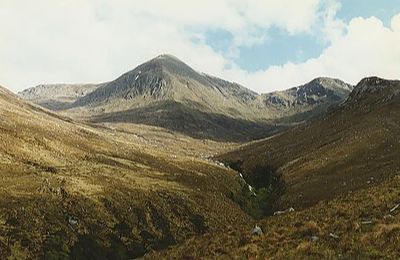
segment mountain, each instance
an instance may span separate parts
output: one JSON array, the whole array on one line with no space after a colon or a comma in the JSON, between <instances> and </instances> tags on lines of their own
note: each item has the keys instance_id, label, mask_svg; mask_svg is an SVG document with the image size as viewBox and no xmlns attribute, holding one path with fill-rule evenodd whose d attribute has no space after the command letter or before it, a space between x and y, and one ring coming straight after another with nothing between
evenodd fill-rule
<instances>
[{"instance_id":1,"label":"mountain","mask_svg":"<svg viewBox=\"0 0 400 260\"><path fill-rule=\"evenodd\" d=\"M396 242L399 238L400 214L400 192L398 188L400 184L400 81L387 80L371 76L362 80L357 84L347 100L324 116L293 128L273 137L245 145L215 158L243 174L243 194L250 194L251 203L241 202L243 208L254 209L258 206L269 216L240 227L236 227L227 233L211 233L194 238L168 250L147 255L147 259L163 258L180 259L206 259L210 258L229 259L233 258L256 259L397 259L399 254ZM256 222L264 233L260 235L251 234Z\"/></svg>"},{"instance_id":2,"label":"mountain","mask_svg":"<svg viewBox=\"0 0 400 260\"><path fill-rule=\"evenodd\" d=\"M41 85L27 89L17 94L27 100L29 100L42 106L49 109L57 111L58 110L68 109L77 99L84 96L93 91L101 86L101 84L95 85L97 84L51 84L47 85Z\"/></svg>"},{"instance_id":3,"label":"mountain","mask_svg":"<svg viewBox=\"0 0 400 260\"><path fill-rule=\"evenodd\" d=\"M52 100L54 104L62 103L54 108L63 108L63 113L69 116L97 123L133 123L157 126L183 133L198 138L205 138L229 141L243 141L256 139L272 135L294 124L326 112L327 108L343 101L351 90L351 86L338 80L325 78L317 79L303 86L285 91L260 95L238 84L230 82L211 76L196 71L172 55L161 55L124 74L115 80L98 85L84 86L88 93L81 95L83 86L69 86L74 91L66 91L67 86L63 86L59 92L52 97L46 94L59 91L50 87L45 91L32 89L26 92L40 93L33 98L22 91L22 96L39 103L35 100ZM66 101L60 100L58 96L67 96L69 101L64 108L62 104ZM41 92L47 93L41 96Z\"/></svg>"},{"instance_id":4,"label":"mountain","mask_svg":"<svg viewBox=\"0 0 400 260\"><path fill-rule=\"evenodd\" d=\"M275 111L277 117L285 119L289 117L291 121L299 121L306 120L324 113L330 108L342 103L348 96L352 90L353 86L337 79L327 78L320 77L313 80L306 84L286 90L273 92L262 95L263 103L271 110Z\"/></svg>"},{"instance_id":5,"label":"mountain","mask_svg":"<svg viewBox=\"0 0 400 260\"><path fill-rule=\"evenodd\" d=\"M349 105L358 106L363 105L365 106L370 105L374 105L377 103L387 103L400 94L400 90L399 86L400 82L397 80L386 80L376 77L370 77L362 80L348 97L348 102L344 105Z\"/></svg>"},{"instance_id":6,"label":"mountain","mask_svg":"<svg viewBox=\"0 0 400 260\"><path fill-rule=\"evenodd\" d=\"M256 99L258 95L255 93L237 84L231 83L208 76L197 72L181 61L170 55L161 55L143 64L93 92L79 99L75 104L80 106L91 105L98 105L106 103L106 105L113 100L134 100L138 98L142 101L142 99L165 100L172 100L183 102L188 102L199 103L206 109L214 111L224 108L237 108L237 112L244 115L247 106L243 109L245 103Z\"/></svg>"},{"instance_id":7,"label":"mountain","mask_svg":"<svg viewBox=\"0 0 400 260\"><path fill-rule=\"evenodd\" d=\"M64 116L72 111L96 113L98 108L113 109L107 107L114 98L93 100L86 104L56 113L26 101L0 86L0 259L134 259L140 257L147 259L266 259L397 259L400 221L400 112L400 82L371 77L361 80L346 99L323 113L271 137L242 145L195 139L163 128L123 123L88 124ZM319 99L334 100L335 94L311 94L306 85L307 97L313 96L314 101ZM167 99L172 111L183 101ZM296 108L309 101L296 95L299 99ZM256 224L263 231L252 234ZM162 99L161 94L150 99ZM155 103L149 102L143 109ZM75 103L83 102L80 97ZM204 118L211 114L204 112Z\"/></svg>"},{"instance_id":8,"label":"mountain","mask_svg":"<svg viewBox=\"0 0 400 260\"><path fill-rule=\"evenodd\" d=\"M260 122L256 116L260 110L255 106L258 94L247 89L242 86L199 73L195 71L183 62L170 55L161 55L141 65L111 82L99 88L93 92L77 100L74 105L77 111L88 111L91 116L90 121L97 122L128 122L159 126L198 137L213 138L224 140L234 140L238 139L249 140L255 137L260 137L274 130L267 122Z\"/></svg>"},{"instance_id":9,"label":"mountain","mask_svg":"<svg viewBox=\"0 0 400 260\"><path fill-rule=\"evenodd\" d=\"M381 79L374 77L364 79L356 86L345 102L322 118L298 126L266 140L256 142L220 157L224 161L240 171L247 177L249 182L259 188L268 184L271 176L281 178L280 184L281 198L275 202L275 209L288 207L303 208L314 204L322 200L328 200L346 192L367 187L369 182L378 183L398 173L400 169L400 134L400 82Z\"/></svg>"},{"instance_id":10,"label":"mountain","mask_svg":"<svg viewBox=\"0 0 400 260\"><path fill-rule=\"evenodd\" d=\"M186 137L163 132L147 133L145 128L140 128L140 134L133 128L123 130L89 126L60 115L23 100L0 86L0 259L131 259L139 257L151 250L158 250L181 242L194 235L223 230L228 226L242 225L250 219L231 198L240 190L236 177L231 170L195 156L188 157L192 149L201 150L207 147L208 151L221 149L222 144L206 143Z\"/></svg>"}]
</instances>

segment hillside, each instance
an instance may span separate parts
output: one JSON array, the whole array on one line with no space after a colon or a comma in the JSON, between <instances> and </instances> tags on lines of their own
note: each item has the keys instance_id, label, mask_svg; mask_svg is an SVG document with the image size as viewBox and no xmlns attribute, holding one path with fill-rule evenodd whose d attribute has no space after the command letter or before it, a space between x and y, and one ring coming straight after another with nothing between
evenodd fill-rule
<instances>
[{"instance_id":1,"label":"hillside","mask_svg":"<svg viewBox=\"0 0 400 260\"><path fill-rule=\"evenodd\" d=\"M268 200L263 212L272 216L232 229L225 233L211 233L195 237L184 243L168 250L148 255L149 259L161 256L167 258L208 258L231 259L256 258L296 259L399 259L400 253L397 244L400 240L400 192L398 188L400 181L400 81L391 81L374 77L364 79L356 86L347 101L324 117L288 130L271 138L245 145L236 150L216 157L220 160L243 173L245 180L255 187L256 198L262 196L266 187L275 200ZM250 235L255 223L260 225L265 234L258 236ZM294 212L284 211L292 207Z\"/></svg>"},{"instance_id":2,"label":"hillside","mask_svg":"<svg viewBox=\"0 0 400 260\"><path fill-rule=\"evenodd\" d=\"M165 250L147 254L143 259L398 259L400 255L398 244L400 237L399 191L400 179L398 175L379 184L372 185L368 188L340 196L330 201L318 203L308 209L275 216L256 221L252 221L242 226L236 226L225 232L212 232L199 236L193 237L183 243ZM256 223L262 228L263 234L258 236L251 233Z\"/></svg>"},{"instance_id":3,"label":"hillside","mask_svg":"<svg viewBox=\"0 0 400 260\"><path fill-rule=\"evenodd\" d=\"M240 146L234 144L195 139L161 128L117 122L87 125L26 102L0 87L0 169L2 181L0 187L0 256L39 258L65 258L126 259L140 257L147 259L218 258L226 259L258 258L297 259L324 258L399 258L397 245L400 240L400 194L397 187L400 183L400 116L400 81L391 81L373 77L363 79L353 90L345 101L323 115L271 137ZM251 229L258 223L263 231L262 235L251 235ZM318 95L318 90L312 99L334 95ZM302 87L312 90L313 82ZM294 212L284 210L294 207Z\"/></svg>"},{"instance_id":4,"label":"hillside","mask_svg":"<svg viewBox=\"0 0 400 260\"><path fill-rule=\"evenodd\" d=\"M400 162L398 158L400 147L399 137L400 85L398 81L391 81L375 78L368 78L363 80L356 86L346 102L323 118L296 127L264 141L259 141L222 156L220 159L243 171L250 182L269 174L282 176L286 191L275 206L281 208L290 207L301 208L312 205L321 200L330 199L342 193L368 187L371 182L375 183L398 173L400 166Z\"/></svg>"},{"instance_id":5,"label":"hillside","mask_svg":"<svg viewBox=\"0 0 400 260\"><path fill-rule=\"evenodd\" d=\"M77 96L73 93L68 92L70 99L75 101L64 106L63 113L71 117L97 123L127 123L142 124L161 127L198 138L203 138L227 141L246 141L269 136L299 122L325 113L328 108L343 101L351 90L350 86L338 80L328 79L317 79L303 86L298 87L299 91L293 93L293 89L264 95L260 95L240 85L198 72L172 55L161 55L124 74L115 80L99 85L92 85L93 90L82 96ZM33 89L28 92L40 93L33 98L22 91L22 96L40 104L37 100L49 100L49 95L40 96L41 92L48 93L59 91L50 87L48 91L42 91ZM65 95L65 87L60 89L60 94ZM54 94L54 100L58 99L58 94ZM52 106L58 110L63 106Z\"/></svg>"},{"instance_id":6,"label":"hillside","mask_svg":"<svg viewBox=\"0 0 400 260\"><path fill-rule=\"evenodd\" d=\"M207 143L208 148L201 142L187 137L152 129L141 128L137 131L130 127L126 129L123 124L110 128L84 125L22 100L5 89L0 87L0 185L0 259L6 259L9 255L15 259L105 259L119 259L136 258L151 250L164 248L169 245L179 243L191 236L214 230L222 230L231 225L239 225L248 221L248 217L231 198L239 192L240 187L234 172L201 157L200 151L213 152L223 149L226 144ZM192 149L199 152L190 156Z\"/></svg>"}]
</instances>

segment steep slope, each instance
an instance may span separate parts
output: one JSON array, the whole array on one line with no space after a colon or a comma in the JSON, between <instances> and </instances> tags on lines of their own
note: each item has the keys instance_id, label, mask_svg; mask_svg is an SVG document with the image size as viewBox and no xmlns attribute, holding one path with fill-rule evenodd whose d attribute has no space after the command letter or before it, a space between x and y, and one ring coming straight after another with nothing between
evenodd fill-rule
<instances>
[{"instance_id":1,"label":"steep slope","mask_svg":"<svg viewBox=\"0 0 400 260\"><path fill-rule=\"evenodd\" d=\"M282 210L272 216L234 228L224 233L210 233L195 237L182 244L165 251L147 255L148 260L160 257L176 259L297 259L398 259L400 255L398 244L400 240L400 151L400 81L391 81L372 77L364 79L356 86L346 102L323 118L299 126L274 137L243 146L235 151L219 156L218 159L243 172L244 178L256 188L256 198L263 195L261 187L271 191L277 183L283 185L279 199L269 205L274 210ZM252 235L252 230L257 222L264 233L260 235ZM280 178L282 182L273 181Z\"/></svg>"},{"instance_id":2,"label":"steep slope","mask_svg":"<svg viewBox=\"0 0 400 260\"><path fill-rule=\"evenodd\" d=\"M177 58L170 55L161 55L143 64L93 92L79 99L75 104L79 106L97 106L102 105L106 108L115 106L112 103L124 100L129 100L128 105L148 99L152 101L173 100L182 103L193 104L203 110L216 113L223 112L232 116L239 116L243 117L247 114L251 104L245 103L256 99L258 94L251 91L239 85L221 80L198 73ZM121 111L121 106L116 108Z\"/></svg>"},{"instance_id":3,"label":"steep slope","mask_svg":"<svg viewBox=\"0 0 400 260\"><path fill-rule=\"evenodd\" d=\"M95 90L79 98L72 104L68 104L63 113L73 117L99 123L136 123L162 127L198 138L205 138L229 141L243 141L256 139L269 136L293 124L318 115L325 112L329 106L338 104L344 100L349 92L350 86L338 80L318 79L300 88L298 92L291 90L263 95L258 94L240 85L195 71L185 63L170 55L161 55L124 74L115 80L101 85L97 85Z\"/></svg>"},{"instance_id":4,"label":"steep slope","mask_svg":"<svg viewBox=\"0 0 400 260\"><path fill-rule=\"evenodd\" d=\"M157 148L132 133L85 125L55 114L38 106L25 102L0 86L0 259L25 259L129 259L138 257L151 250L159 249L178 243L191 236L214 230L223 230L229 225L238 225L250 219L230 198L239 191L236 175L232 171L208 161ZM195 141L186 146L196 146Z\"/></svg>"},{"instance_id":5,"label":"steep slope","mask_svg":"<svg viewBox=\"0 0 400 260\"><path fill-rule=\"evenodd\" d=\"M81 114L82 110L90 113L89 121L98 122L128 122L159 126L196 137L225 140L250 140L254 138L265 136L275 131L267 122L261 122L260 110L256 105L258 94L238 85L196 72L186 64L171 55L161 55L141 65L111 82L99 88L93 92L81 98L74 104L76 108L68 112Z\"/></svg>"},{"instance_id":6,"label":"steep slope","mask_svg":"<svg viewBox=\"0 0 400 260\"><path fill-rule=\"evenodd\" d=\"M400 180L398 175L383 182L352 193L346 194L328 202L322 202L308 209L269 217L257 222L253 221L243 226L237 226L226 232L209 233L191 238L183 243L164 251L148 253L143 259L398 259L400 254L398 243L400 239L400 216L399 212ZM257 223L263 231L263 235L252 235L251 232Z\"/></svg>"},{"instance_id":7,"label":"steep slope","mask_svg":"<svg viewBox=\"0 0 400 260\"><path fill-rule=\"evenodd\" d=\"M93 91L101 86L101 84L50 84L46 85L41 85L27 89L23 91L18 93L18 95L27 100L31 101L44 107L56 111L60 110L64 110L70 108L72 103L73 103L79 98L84 96Z\"/></svg>"},{"instance_id":8,"label":"steep slope","mask_svg":"<svg viewBox=\"0 0 400 260\"><path fill-rule=\"evenodd\" d=\"M272 138L245 146L234 152L222 155L220 159L225 161L237 169L242 171L250 183L260 186L266 185L270 181L268 176L278 176L282 179L284 191L279 201L274 203L275 209L288 207L303 208L314 204L322 200L331 199L341 194L363 188L399 173L400 169L400 115L400 82L373 78L365 78L356 86L346 102L323 118L298 126Z\"/></svg>"}]
</instances>

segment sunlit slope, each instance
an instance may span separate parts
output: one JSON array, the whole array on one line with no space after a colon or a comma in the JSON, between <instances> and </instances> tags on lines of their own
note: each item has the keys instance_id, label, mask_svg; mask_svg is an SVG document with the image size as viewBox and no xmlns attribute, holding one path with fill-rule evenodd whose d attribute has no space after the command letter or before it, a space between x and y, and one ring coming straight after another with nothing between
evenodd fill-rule
<instances>
[{"instance_id":1,"label":"sunlit slope","mask_svg":"<svg viewBox=\"0 0 400 260\"><path fill-rule=\"evenodd\" d=\"M158 249L180 242L192 235L223 229L229 225L236 225L248 221L248 216L230 199L239 187L234 172L207 161L188 157L183 152L172 155L145 143L129 132L87 126L57 115L21 100L1 87L0 95L0 259L11 255L32 258L52 257L58 259L62 257L113 259L118 257L129 258L140 256L153 249Z\"/></svg>"}]
</instances>

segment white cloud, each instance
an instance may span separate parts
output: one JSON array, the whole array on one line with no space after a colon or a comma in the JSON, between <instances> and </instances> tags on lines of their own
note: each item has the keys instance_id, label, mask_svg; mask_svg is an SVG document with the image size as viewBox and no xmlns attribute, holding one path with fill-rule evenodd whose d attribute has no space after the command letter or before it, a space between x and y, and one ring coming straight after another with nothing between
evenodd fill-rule
<instances>
[{"instance_id":1,"label":"white cloud","mask_svg":"<svg viewBox=\"0 0 400 260\"><path fill-rule=\"evenodd\" d=\"M386 78L396 79L400 78L400 13L392 19L391 28L385 27L381 20L375 17L367 18L353 18L346 27L346 33L333 39L331 45L323 51L319 57L314 59L310 59L303 63L295 64L290 62L282 66L274 66L251 75L243 75L243 81L251 82L257 91L264 92L276 89L283 89L302 84L316 77L322 76L326 76L339 78L349 83L356 84L361 78L374 75Z\"/></svg>"},{"instance_id":2,"label":"white cloud","mask_svg":"<svg viewBox=\"0 0 400 260\"><path fill-rule=\"evenodd\" d=\"M391 21L391 27L393 30L394 31L399 32L400 30L400 14L398 14L394 16Z\"/></svg>"},{"instance_id":3,"label":"white cloud","mask_svg":"<svg viewBox=\"0 0 400 260\"><path fill-rule=\"evenodd\" d=\"M323 3L325 7L321 13L322 18L323 22L321 33L322 33L323 39L326 42L332 42L343 35L345 31L346 27L345 23L340 19L339 20L336 16L337 12L341 9L342 5L338 2L335 0L327 0Z\"/></svg>"},{"instance_id":4,"label":"white cloud","mask_svg":"<svg viewBox=\"0 0 400 260\"><path fill-rule=\"evenodd\" d=\"M363 19L357 18L346 24L335 16L340 6L335 0L304 0L295 2L291 0L208 0L198 1L176 0L167 1L161 0L132 1L128 0L83 0L38 0L34 1L16 0L1 0L0 5L0 83L16 91L42 83L67 82L99 82L111 80L141 63L161 53L172 53L199 70L234 81L261 92L284 88L303 83L317 76L335 76L355 84L361 77L373 74L388 77L397 77L400 70L400 53L398 45L400 32L400 14L393 18L391 28L387 28L376 18ZM275 66L259 72L249 73L235 64L232 58L238 56L241 46L250 46L264 42L268 36L265 32L272 26L277 26L291 34L304 33L314 34L322 33L322 38L331 44L319 57L299 64L289 62L282 66ZM215 51L205 43L204 34L207 30L219 30L229 31L233 36L232 44L224 55ZM199 41L192 41L194 36Z\"/></svg>"},{"instance_id":5,"label":"white cloud","mask_svg":"<svg viewBox=\"0 0 400 260\"><path fill-rule=\"evenodd\" d=\"M146 60L161 53L171 53L181 58L200 70L221 76L226 74L224 68L228 66L234 66L231 61L215 51L202 41L195 43L190 40L194 33L203 34L206 30L223 29L233 34L234 38L231 49L232 56L238 52L237 46L257 44L265 40L265 35L259 33L274 24L290 32L309 31L315 18L318 0L305 0L299 5L287 0L253 0L249 1L233 0L208 0L198 1L176 0L171 1L157 0L136 1L120 0L111 1L101 0L78 1L46 0L27 1L21 0L1 0L0 5L0 82L16 91L41 83L52 82L98 82L110 80Z\"/></svg>"}]
</instances>

